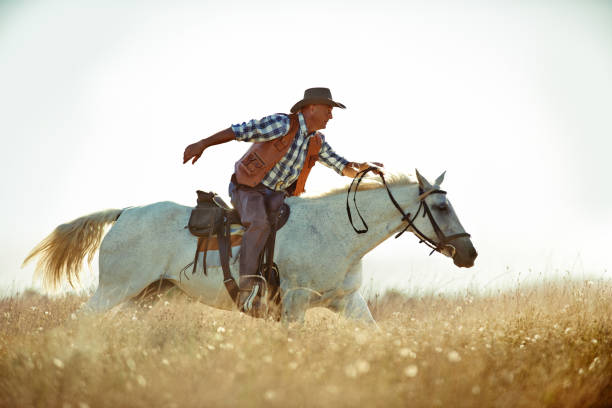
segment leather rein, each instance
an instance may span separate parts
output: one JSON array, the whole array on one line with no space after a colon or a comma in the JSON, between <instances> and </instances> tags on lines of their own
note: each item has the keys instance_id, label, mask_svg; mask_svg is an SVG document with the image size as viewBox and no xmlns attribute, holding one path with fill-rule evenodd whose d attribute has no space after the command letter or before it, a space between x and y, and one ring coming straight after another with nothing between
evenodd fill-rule
<instances>
[{"instance_id":1,"label":"leather rein","mask_svg":"<svg viewBox=\"0 0 612 408\"><path fill-rule=\"evenodd\" d=\"M465 232L449 235L445 235L434 218L425 200L426 197L433 194L446 194L446 191L436 189L425 192L419 186L419 206L413 217L410 213L405 213L392 194L383 175L379 174L385 187L391 201L402 216L402 221L408 224L398 233L394 236L397 238L410 228L419 239L419 243L424 243L432 249L430 256L435 251L440 252L444 247L449 246L451 241L463 237L470 237L469 233ZM357 206L356 199L356 195L359 185L366 174L376 168L370 167L356 174L349 187L347 194L347 203L346 205L348 217L352 227L359 234L366 233L369 229ZM427 215L438 238L438 242L428 237L415 226L414 221L420 213L423 208L423 218ZM356 211L362 222L365 228L361 229L356 228L353 222L352 216L349 204L349 198L352 188L356 181L355 189L353 195L353 200Z\"/></svg>"}]
</instances>

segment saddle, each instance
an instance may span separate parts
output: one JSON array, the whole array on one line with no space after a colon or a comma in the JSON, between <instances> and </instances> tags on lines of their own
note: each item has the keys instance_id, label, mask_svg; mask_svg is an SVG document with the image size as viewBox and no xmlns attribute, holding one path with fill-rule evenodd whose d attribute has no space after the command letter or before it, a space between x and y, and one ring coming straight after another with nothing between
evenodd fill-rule
<instances>
[{"instance_id":1,"label":"saddle","mask_svg":"<svg viewBox=\"0 0 612 408\"><path fill-rule=\"evenodd\" d=\"M237 211L224 202L222 198L213 192L205 192L197 190L197 206L193 208L187 226L192 235L199 237L194 258L192 275L197 271L198 253L203 247L203 271L207 276L206 256L210 241L216 239L219 252L220 261L224 277L224 284L231 298L235 303L238 295L239 288L230 271L229 263L232 243L231 226L236 225L243 226ZM276 214L269 214L272 232L268 238L265 248L260 256L259 271L269 285L268 298L280 304L280 279L277 267L273 260L275 237L276 231L283 227L290 215L290 207L284 203ZM188 264L184 270L192 265Z\"/></svg>"}]
</instances>

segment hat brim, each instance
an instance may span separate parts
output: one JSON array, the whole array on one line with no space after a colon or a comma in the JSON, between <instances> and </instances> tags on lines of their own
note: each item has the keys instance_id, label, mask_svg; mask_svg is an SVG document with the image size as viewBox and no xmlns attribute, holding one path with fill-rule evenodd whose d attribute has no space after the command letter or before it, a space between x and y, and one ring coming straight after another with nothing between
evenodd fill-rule
<instances>
[{"instance_id":1,"label":"hat brim","mask_svg":"<svg viewBox=\"0 0 612 408\"><path fill-rule=\"evenodd\" d=\"M346 109L346 106L341 103L332 100L327 98L311 98L307 99L303 99L295 104L291 109L291 113L295 113L303 107L308 105L315 104L321 104L339 108Z\"/></svg>"}]
</instances>

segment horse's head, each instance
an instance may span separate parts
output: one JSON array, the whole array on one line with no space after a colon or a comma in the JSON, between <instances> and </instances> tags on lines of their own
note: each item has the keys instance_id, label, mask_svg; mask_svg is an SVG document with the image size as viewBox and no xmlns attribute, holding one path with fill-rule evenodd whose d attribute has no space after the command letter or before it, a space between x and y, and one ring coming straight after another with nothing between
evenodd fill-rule
<instances>
[{"instance_id":1,"label":"horse's head","mask_svg":"<svg viewBox=\"0 0 612 408\"><path fill-rule=\"evenodd\" d=\"M416 227L412 230L417 236L439 250L443 254L452 258L456 266L463 267L472 267L477 253L470 239L470 235L465 232L451 204L446 197L446 192L439 188L444 178L445 172L436 179L433 185L416 170L416 174L420 189L419 199L422 205L419 209L423 215L418 214L413 222Z\"/></svg>"}]
</instances>

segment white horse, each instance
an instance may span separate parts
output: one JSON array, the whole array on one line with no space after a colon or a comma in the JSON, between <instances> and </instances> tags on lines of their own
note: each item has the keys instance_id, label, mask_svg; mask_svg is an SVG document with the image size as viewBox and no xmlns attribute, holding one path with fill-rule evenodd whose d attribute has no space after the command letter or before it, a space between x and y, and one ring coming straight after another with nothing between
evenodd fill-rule
<instances>
[{"instance_id":1,"label":"white horse","mask_svg":"<svg viewBox=\"0 0 612 408\"><path fill-rule=\"evenodd\" d=\"M472 267L477 254L446 197L440 189L444 173L432 185L417 172L418 183L405 176L392 176L387 184L400 208L411 216L404 219L392 201L383 184L371 178L359 186L358 203L361 214L370 227L367 233L357 234L347 219L345 189L338 189L313 198L287 198L291 213L288 223L277 233L274 259L280 270L283 322L302 322L307 309L316 306L326 307L351 319L375 323L366 302L359 291L362 281L361 259L384 240L407 227L420 238L430 242L443 254L452 258L457 267ZM192 208L169 202L161 202L141 207L101 211L59 226L30 253L23 264L40 254L35 277L40 275L47 286L56 286L65 281L77 280L85 255L91 261L99 246L99 286L86 305L89 310L104 311L138 295L152 283L170 282L188 294L211 306L224 309L236 309L223 283L223 273L217 258L209 254L207 258L207 275L199 272L186 279L179 274L193 259L197 239L185 229ZM231 270L233 277L238 278L237 248L233 248ZM115 223L103 239L105 225Z\"/></svg>"}]
</instances>

